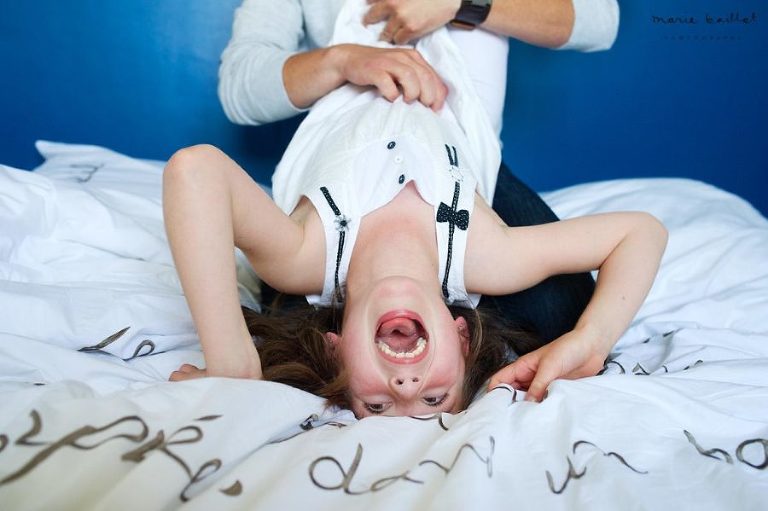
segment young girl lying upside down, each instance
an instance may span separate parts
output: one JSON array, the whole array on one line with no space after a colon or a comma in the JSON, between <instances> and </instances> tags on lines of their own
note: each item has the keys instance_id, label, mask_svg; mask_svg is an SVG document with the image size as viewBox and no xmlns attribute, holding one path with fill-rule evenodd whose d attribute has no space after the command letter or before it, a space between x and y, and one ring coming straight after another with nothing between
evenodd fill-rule
<instances>
[{"instance_id":1,"label":"young girl lying upside down","mask_svg":"<svg viewBox=\"0 0 768 511\"><path fill-rule=\"evenodd\" d=\"M270 379L294 385L327 398L330 403L350 407L358 417L374 414L415 415L463 410L483 383L506 383L528 391L528 399L540 400L553 379L595 375L639 308L653 282L666 242L666 229L649 214L633 212L602 214L532 226L508 227L490 207L500 156L497 138L469 80L462 71L461 57L444 28L421 39L415 49L438 70L450 88L446 104L438 113L417 102L388 101L374 90L345 85L318 102L299 128L273 178L273 199L227 156L209 145L181 149L169 162L164 174L164 211L169 242L205 355L206 369L185 365L172 375L173 381L206 376ZM554 275L585 272L599 270L593 295L572 330L532 351L526 339L474 311L480 295L505 295L529 288ZM312 306L271 315L242 315L235 276L234 246L240 248L262 280L278 291L306 296ZM376 43L375 27L362 27L352 8L341 11L334 42ZM526 354L509 364L509 353Z\"/></svg>"}]
</instances>

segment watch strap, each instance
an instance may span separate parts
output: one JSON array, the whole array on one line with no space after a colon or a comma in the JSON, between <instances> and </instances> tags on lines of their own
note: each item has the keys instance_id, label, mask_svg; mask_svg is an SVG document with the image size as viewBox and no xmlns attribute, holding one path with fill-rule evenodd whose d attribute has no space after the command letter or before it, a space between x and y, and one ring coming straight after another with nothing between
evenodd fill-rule
<instances>
[{"instance_id":1,"label":"watch strap","mask_svg":"<svg viewBox=\"0 0 768 511\"><path fill-rule=\"evenodd\" d=\"M484 22L488 16L492 4L492 0L462 0L461 5L454 18L451 22L452 25L464 28L472 29Z\"/></svg>"}]
</instances>

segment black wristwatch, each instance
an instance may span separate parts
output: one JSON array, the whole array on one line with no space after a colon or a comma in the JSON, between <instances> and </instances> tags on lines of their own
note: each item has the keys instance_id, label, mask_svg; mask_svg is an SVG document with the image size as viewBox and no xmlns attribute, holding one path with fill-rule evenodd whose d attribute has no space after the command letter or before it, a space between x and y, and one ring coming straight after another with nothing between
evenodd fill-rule
<instances>
[{"instance_id":1,"label":"black wristwatch","mask_svg":"<svg viewBox=\"0 0 768 511\"><path fill-rule=\"evenodd\" d=\"M471 30L486 20L491 8L492 0L463 0L460 7L451 23L454 26Z\"/></svg>"}]
</instances>

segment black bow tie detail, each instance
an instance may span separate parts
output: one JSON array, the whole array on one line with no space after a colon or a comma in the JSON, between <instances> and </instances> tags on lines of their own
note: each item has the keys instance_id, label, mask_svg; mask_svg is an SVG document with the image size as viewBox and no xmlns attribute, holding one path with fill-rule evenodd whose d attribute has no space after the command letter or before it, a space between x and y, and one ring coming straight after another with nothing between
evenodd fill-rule
<instances>
[{"instance_id":1,"label":"black bow tie detail","mask_svg":"<svg viewBox=\"0 0 768 511\"><path fill-rule=\"evenodd\" d=\"M448 222L450 224L455 225L462 230L467 230L469 223L469 214L467 210L454 210L446 204L441 202L439 206L436 219L440 223Z\"/></svg>"}]
</instances>

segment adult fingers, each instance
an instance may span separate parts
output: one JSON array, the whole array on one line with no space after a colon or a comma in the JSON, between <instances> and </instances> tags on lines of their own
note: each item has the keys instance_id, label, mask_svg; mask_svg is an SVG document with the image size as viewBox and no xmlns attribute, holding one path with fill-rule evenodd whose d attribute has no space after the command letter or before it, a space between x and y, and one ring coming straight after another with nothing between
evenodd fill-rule
<instances>
[{"instance_id":1,"label":"adult fingers","mask_svg":"<svg viewBox=\"0 0 768 511\"><path fill-rule=\"evenodd\" d=\"M387 42L394 43L398 32L401 28L399 22L391 16L391 8L384 2L375 2L372 6L366 13L363 18L363 24L366 25L378 23L382 21L387 21L380 33L379 40Z\"/></svg>"},{"instance_id":2,"label":"adult fingers","mask_svg":"<svg viewBox=\"0 0 768 511\"><path fill-rule=\"evenodd\" d=\"M389 72L383 71L378 71L370 75L370 84L377 88L379 92L383 97L392 102L400 96L400 92L393 76Z\"/></svg>"},{"instance_id":3,"label":"adult fingers","mask_svg":"<svg viewBox=\"0 0 768 511\"><path fill-rule=\"evenodd\" d=\"M405 44L403 43L396 43L403 29L403 27L393 19L391 17L383 28L380 34L379 40L395 44Z\"/></svg>"},{"instance_id":4,"label":"adult fingers","mask_svg":"<svg viewBox=\"0 0 768 511\"><path fill-rule=\"evenodd\" d=\"M426 106L430 107L435 111L439 111L443 106L448 93L448 89L440 76L418 51L412 50L406 53L408 59L412 61L416 69L420 74L421 80L425 83L422 88L430 92L429 102L422 101Z\"/></svg>"},{"instance_id":5,"label":"adult fingers","mask_svg":"<svg viewBox=\"0 0 768 511\"><path fill-rule=\"evenodd\" d=\"M410 103L417 99L429 107L427 101L431 101L433 93L430 89L429 81L425 79L424 71L415 66L404 64L393 65L391 69L395 79L402 90L405 102Z\"/></svg>"},{"instance_id":6,"label":"adult fingers","mask_svg":"<svg viewBox=\"0 0 768 511\"><path fill-rule=\"evenodd\" d=\"M404 54L409 61L414 70L418 73L421 86L422 96L418 99L426 106L430 107L436 112L442 109L448 94L448 88L438 73L421 55L417 50L408 50Z\"/></svg>"},{"instance_id":7,"label":"adult fingers","mask_svg":"<svg viewBox=\"0 0 768 511\"><path fill-rule=\"evenodd\" d=\"M412 41L416 37L416 33L405 25L396 25L395 21L391 19L387 26L391 25L394 27L386 32L392 35L391 41L397 45L404 45Z\"/></svg>"},{"instance_id":8,"label":"adult fingers","mask_svg":"<svg viewBox=\"0 0 768 511\"><path fill-rule=\"evenodd\" d=\"M397 56L385 64L380 71L372 75L373 84L378 88L384 97L391 101L395 100L402 93L404 100L408 103L418 100L424 102L430 100L433 92L426 88L430 86L423 78L418 67L412 64L409 60ZM392 84L395 84L395 91L392 90Z\"/></svg>"},{"instance_id":9,"label":"adult fingers","mask_svg":"<svg viewBox=\"0 0 768 511\"><path fill-rule=\"evenodd\" d=\"M384 1L369 2L373 5L366 13L363 18L363 22L365 25L378 23L383 21L387 21L380 33L380 40L392 43L399 45L403 45L413 40L417 35L401 18L397 16L393 8Z\"/></svg>"},{"instance_id":10,"label":"adult fingers","mask_svg":"<svg viewBox=\"0 0 768 511\"><path fill-rule=\"evenodd\" d=\"M440 111L443 107L448 93L448 88L439 76L430 68L430 72L423 72L422 80L424 84L421 89L429 93L423 95L422 102L436 112Z\"/></svg>"},{"instance_id":11,"label":"adult fingers","mask_svg":"<svg viewBox=\"0 0 768 511\"><path fill-rule=\"evenodd\" d=\"M343 73L347 80L361 86L371 85L376 87L387 100L393 101L402 94L408 103L417 100L436 111L442 108L447 94L447 88L435 71L415 50L395 49L356 48L352 58L345 66Z\"/></svg>"},{"instance_id":12,"label":"adult fingers","mask_svg":"<svg viewBox=\"0 0 768 511\"><path fill-rule=\"evenodd\" d=\"M363 17L363 24L367 25L374 24L389 18L391 11L390 7L383 1L375 1L368 1L371 6Z\"/></svg>"}]
</instances>

